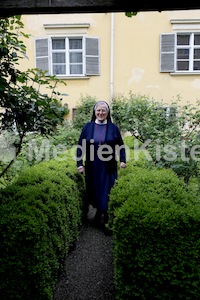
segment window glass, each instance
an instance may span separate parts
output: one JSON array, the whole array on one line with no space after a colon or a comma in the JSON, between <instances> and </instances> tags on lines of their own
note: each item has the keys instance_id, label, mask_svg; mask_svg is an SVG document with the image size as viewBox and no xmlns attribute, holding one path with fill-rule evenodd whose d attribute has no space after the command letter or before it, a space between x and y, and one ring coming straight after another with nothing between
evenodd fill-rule
<instances>
[{"instance_id":1,"label":"window glass","mask_svg":"<svg viewBox=\"0 0 200 300\"><path fill-rule=\"evenodd\" d=\"M82 65L70 65L70 74L82 74L83 73L83 69Z\"/></svg>"},{"instance_id":2,"label":"window glass","mask_svg":"<svg viewBox=\"0 0 200 300\"><path fill-rule=\"evenodd\" d=\"M194 34L194 45L199 45L200 47L200 34Z\"/></svg>"},{"instance_id":3,"label":"window glass","mask_svg":"<svg viewBox=\"0 0 200 300\"><path fill-rule=\"evenodd\" d=\"M53 63L65 63L66 59L65 57L65 53L53 53L52 55L52 59Z\"/></svg>"},{"instance_id":4,"label":"window glass","mask_svg":"<svg viewBox=\"0 0 200 300\"><path fill-rule=\"evenodd\" d=\"M179 71L183 70L181 71L188 71L189 69L189 61L177 61L177 70Z\"/></svg>"},{"instance_id":5,"label":"window glass","mask_svg":"<svg viewBox=\"0 0 200 300\"><path fill-rule=\"evenodd\" d=\"M190 41L190 35L188 34L185 35L181 34L182 35L178 34L177 37L177 45L189 45Z\"/></svg>"},{"instance_id":6,"label":"window glass","mask_svg":"<svg viewBox=\"0 0 200 300\"><path fill-rule=\"evenodd\" d=\"M69 39L69 49L82 49L82 39Z\"/></svg>"},{"instance_id":7,"label":"window glass","mask_svg":"<svg viewBox=\"0 0 200 300\"><path fill-rule=\"evenodd\" d=\"M193 69L196 70L200 70L200 61L196 61L195 60Z\"/></svg>"},{"instance_id":8,"label":"window glass","mask_svg":"<svg viewBox=\"0 0 200 300\"><path fill-rule=\"evenodd\" d=\"M82 53L70 53L70 63L82 63Z\"/></svg>"},{"instance_id":9,"label":"window glass","mask_svg":"<svg viewBox=\"0 0 200 300\"><path fill-rule=\"evenodd\" d=\"M189 59L189 49L178 49L177 52L177 59Z\"/></svg>"},{"instance_id":10,"label":"window glass","mask_svg":"<svg viewBox=\"0 0 200 300\"><path fill-rule=\"evenodd\" d=\"M62 49L60 50L65 49L65 39L52 39L52 49L55 50Z\"/></svg>"},{"instance_id":11,"label":"window glass","mask_svg":"<svg viewBox=\"0 0 200 300\"><path fill-rule=\"evenodd\" d=\"M200 49L194 49L194 59L200 59Z\"/></svg>"},{"instance_id":12,"label":"window glass","mask_svg":"<svg viewBox=\"0 0 200 300\"><path fill-rule=\"evenodd\" d=\"M64 65L53 65L53 74L56 75L65 75L66 73L66 66Z\"/></svg>"},{"instance_id":13,"label":"window glass","mask_svg":"<svg viewBox=\"0 0 200 300\"><path fill-rule=\"evenodd\" d=\"M83 48L82 42L82 38L77 39L73 38L70 38L69 41L69 57L70 69L69 71L71 75L79 74L83 74L83 57L82 46Z\"/></svg>"}]
</instances>

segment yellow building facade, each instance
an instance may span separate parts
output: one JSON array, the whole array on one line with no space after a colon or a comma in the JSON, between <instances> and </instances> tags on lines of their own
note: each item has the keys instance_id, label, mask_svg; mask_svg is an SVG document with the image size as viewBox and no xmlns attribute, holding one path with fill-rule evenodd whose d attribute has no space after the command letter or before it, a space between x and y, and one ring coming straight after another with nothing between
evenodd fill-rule
<instances>
[{"instance_id":1,"label":"yellow building facade","mask_svg":"<svg viewBox=\"0 0 200 300\"><path fill-rule=\"evenodd\" d=\"M129 93L145 95L158 101L162 100L168 104L179 97L183 104L189 101L193 103L200 98L200 10L186 10L184 11L147 12L140 12L135 16L131 18L126 17L124 13L69 14L33 15L23 15L22 20L25 26L23 31L31 35L26 42L28 59L21 64L22 69L37 67L48 70L49 74L57 76L66 82L67 86L59 85L58 90L62 93L66 93L69 95L64 97L63 103L67 103L70 110L69 118L71 118L73 109L82 97L89 96L105 100L110 103L115 95L122 94L127 97Z\"/></svg>"}]
</instances>

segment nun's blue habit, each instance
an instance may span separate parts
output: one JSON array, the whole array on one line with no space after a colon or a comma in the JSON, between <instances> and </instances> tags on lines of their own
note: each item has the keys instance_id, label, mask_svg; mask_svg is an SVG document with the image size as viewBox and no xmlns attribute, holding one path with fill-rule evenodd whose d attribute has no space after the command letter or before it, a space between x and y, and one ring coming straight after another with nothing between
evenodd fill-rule
<instances>
[{"instance_id":1,"label":"nun's blue habit","mask_svg":"<svg viewBox=\"0 0 200 300\"><path fill-rule=\"evenodd\" d=\"M126 162L126 156L124 144L118 126L112 123L109 112L107 119L107 123L99 124L95 122L95 116L93 112L93 114L91 122L86 123L83 128L78 141L77 154L77 167L85 165L86 194L88 202L99 211L103 213L107 211L109 198L109 193L114 184L117 177L117 159L121 162ZM100 146L102 150L102 156L96 154ZM119 157L116 157L116 148L117 144L119 148ZM109 152L106 151L109 147Z\"/></svg>"}]
</instances>

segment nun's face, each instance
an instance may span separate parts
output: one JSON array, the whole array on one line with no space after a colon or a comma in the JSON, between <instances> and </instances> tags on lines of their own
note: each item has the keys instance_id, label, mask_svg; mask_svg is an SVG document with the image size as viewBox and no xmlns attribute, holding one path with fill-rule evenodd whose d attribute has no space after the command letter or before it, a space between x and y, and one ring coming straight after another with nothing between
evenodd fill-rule
<instances>
[{"instance_id":1,"label":"nun's face","mask_svg":"<svg viewBox=\"0 0 200 300\"><path fill-rule=\"evenodd\" d=\"M98 105L95 110L95 115L97 120L101 122L105 121L108 115L108 111L106 105Z\"/></svg>"}]
</instances>

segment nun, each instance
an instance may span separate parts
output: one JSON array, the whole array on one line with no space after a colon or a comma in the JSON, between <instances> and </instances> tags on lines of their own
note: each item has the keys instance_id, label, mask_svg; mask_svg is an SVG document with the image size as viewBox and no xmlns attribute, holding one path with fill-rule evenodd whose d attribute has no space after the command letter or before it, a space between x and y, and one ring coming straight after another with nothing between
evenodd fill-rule
<instances>
[{"instance_id":1,"label":"nun","mask_svg":"<svg viewBox=\"0 0 200 300\"><path fill-rule=\"evenodd\" d=\"M112 187L113 187L118 175L118 163L120 168L126 168L126 153L124 143L118 126L112 122L111 118L110 107L106 101L100 100L94 106L91 121L86 123L83 127L79 138L76 153L77 171L85 175L86 189L86 195L88 203L96 209L96 213L93 220L93 224L97 226L102 224L102 219L105 226L108 222L108 210L109 194Z\"/></svg>"}]
</instances>

